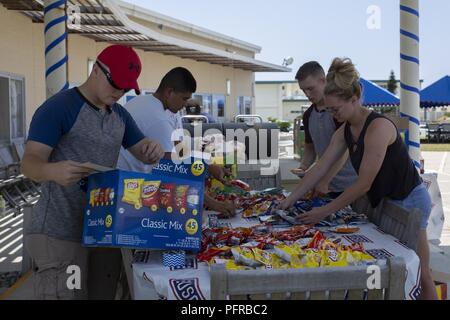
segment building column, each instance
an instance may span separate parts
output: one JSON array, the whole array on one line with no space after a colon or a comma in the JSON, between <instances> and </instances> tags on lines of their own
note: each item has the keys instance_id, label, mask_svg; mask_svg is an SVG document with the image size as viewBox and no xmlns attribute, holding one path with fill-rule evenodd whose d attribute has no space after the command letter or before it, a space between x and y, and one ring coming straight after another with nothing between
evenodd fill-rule
<instances>
[{"instance_id":1,"label":"building column","mask_svg":"<svg viewBox=\"0 0 450 320\"><path fill-rule=\"evenodd\" d=\"M45 34L45 52L46 74L46 96L48 98L59 92L68 88L69 86L67 72L68 71L67 64L68 60L67 49L67 35L66 23L67 19L66 2L65 0L44 0L44 12Z\"/></svg>"},{"instance_id":2,"label":"building column","mask_svg":"<svg viewBox=\"0 0 450 320\"><path fill-rule=\"evenodd\" d=\"M400 95L401 99L400 108L401 116L409 118L409 129L406 133L405 137L405 141L408 147L410 155L416 167L420 169L420 133L419 129L420 121L420 75L419 46L420 42L419 33L419 0L400 0L400 34L401 76L401 90Z\"/></svg>"}]
</instances>

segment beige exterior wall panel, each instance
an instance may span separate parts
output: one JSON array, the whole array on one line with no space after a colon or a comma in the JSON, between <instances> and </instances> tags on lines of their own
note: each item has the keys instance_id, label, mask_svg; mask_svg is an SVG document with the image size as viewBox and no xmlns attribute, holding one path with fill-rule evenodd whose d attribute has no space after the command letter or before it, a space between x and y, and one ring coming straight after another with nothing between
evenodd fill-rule
<instances>
[{"instance_id":1,"label":"beige exterior wall panel","mask_svg":"<svg viewBox=\"0 0 450 320\"><path fill-rule=\"evenodd\" d=\"M21 14L10 12L0 5L0 73L4 74L9 73L20 76L25 78L26 112L26 117L27 127L35 110L45 99L45 63L43 34L44 30L43 24L33 24L29 19Z\"/></svg>"},{"instance_id":2,"label":"beige exterior wall panel","mask_svg":"<svg viewBox=\"0 0 450 320\"><path fill-rule=\"evenodd\" d=\"M0 73L10 73L25 77L26 93L26 112L27 128L36 109L45 99L45 62L44 25L31 22L29 18L15 11L9 11L0 6L0 61ZM152 90L156 89L165 73L172 68L179 66L185 67L191 71L195 77L198 85L197 92L201 93L218 94L226 95L226 79L231 80L231 95L226 96L226 119L232 119L237 113L236 103L239 96L253 97L252 86L254 82L254 76L253 72L175 57L141 50L137 50L143 64L143 70L139 82L142 89ZM69 59L68 66L69 84L78 85L84 82L88 76L88 59L95 60L96 57L109 43L98 42L82 36L71 34L68 39L68 51Z\"/></svg>"}]
</instances>

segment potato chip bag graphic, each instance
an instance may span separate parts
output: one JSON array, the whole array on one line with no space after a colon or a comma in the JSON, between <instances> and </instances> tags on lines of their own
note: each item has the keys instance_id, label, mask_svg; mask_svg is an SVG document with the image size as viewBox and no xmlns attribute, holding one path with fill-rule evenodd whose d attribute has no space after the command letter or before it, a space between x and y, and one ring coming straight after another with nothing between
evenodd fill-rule
<instances>
[{"instance_id":1,"label":"potato chip bag graphic","mask_svg":"<svg viewBox=\"0 0 450 320\"><path fill-rule=\"evenodd\" d=\"M187 193L189 186L187 185L176 186L175 197L175 206L183 215L186 211L187 205Z\"/></svg>"},{"instance_id":2,"label":"potato chip bag graphic","mask_svg":"<svg viewBox=\"0 0 450 320\"><path fill-rule=\"evenodd\" d=\"M167 212L171 213L173 212L174 204L174 197L175 193L176 185L171 183L164 183L166 184L161 184L160 189L160 203L162 207L163 208L167 210Z\"/></svg>"},{"instance_id":3,"label":"potato chip bag graphic","mask_svg":"<svg viewBox=\"0 0 450 320\"><path fill-rule=\"evenodd\" d=\"M161 181L144 181L142 187L141 197L143 206L148 207L154 212L158 210L159 206L159 204L160 192L159 192Z\"/></svg>"},{"instance_id":4,"label":"potato chip bag graphic","mask_svg":"<svg viewBox=\"0 0 450 320\"><path fill-rule=\"evenodd\" d=\"M124 179L124 190L122 200L122 202L127 203L134 206L136 209L140 209L142 207L141 198L141 193L142 185L144 181L144 179Z\"/></svg>"}]
</instances>

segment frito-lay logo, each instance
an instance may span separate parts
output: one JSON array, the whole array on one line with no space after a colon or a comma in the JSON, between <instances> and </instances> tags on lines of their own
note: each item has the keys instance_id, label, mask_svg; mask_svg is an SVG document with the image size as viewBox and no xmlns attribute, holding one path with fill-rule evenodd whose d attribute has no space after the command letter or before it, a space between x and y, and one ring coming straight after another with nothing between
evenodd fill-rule
<instances>
[{"instance_id":1,"label":"frito-lay logo","mask_svg":"<svg viewBox=\"0 0 450 320\"><path fill-rule=\"evenodd\" d=\"M129 182L127 185L127 189L129 189L133 190L138 188L138 183L134 182Z\"/></svg>"},{"instance_id":2,"label":"frito-lay logo","mask_svg":"<svg viewBox=\"0 0 450 320\"><path fill-rule=\"evenodd\" d=\"M157 187L153 185L149 185L151 186L145 186L143 189L143 193L145 194L152 193L156 191L157 191Z\"/></svg>"}]
</instances>

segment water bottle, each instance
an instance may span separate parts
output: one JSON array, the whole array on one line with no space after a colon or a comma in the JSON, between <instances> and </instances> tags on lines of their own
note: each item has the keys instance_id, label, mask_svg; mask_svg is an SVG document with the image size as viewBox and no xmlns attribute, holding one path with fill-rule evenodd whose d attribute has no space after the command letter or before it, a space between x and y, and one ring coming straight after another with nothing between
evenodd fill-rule
<instances>
[{"instance_id":1,"label":"water bottle","mask_svg":"<svg viewBox=\"0 0 450 320\"><path fill-rule=\"evenodd\" d=\"M4 216L6 212L6 202L2 195L0 195L0 218Z\"/></svg>"}]
</instances>

